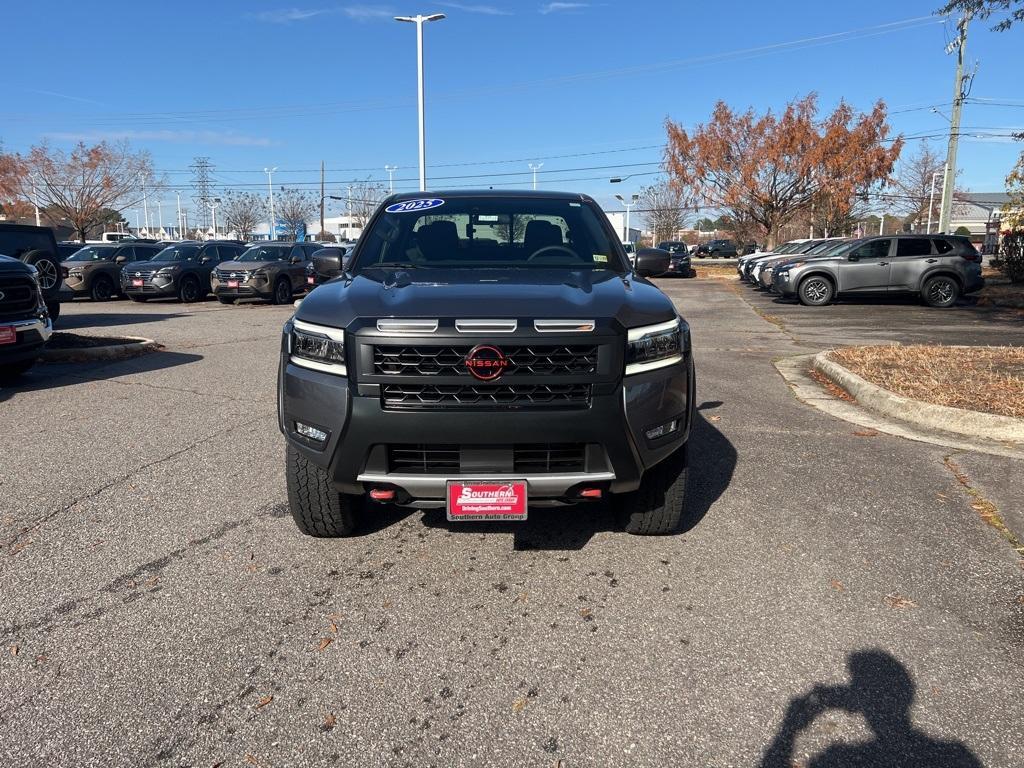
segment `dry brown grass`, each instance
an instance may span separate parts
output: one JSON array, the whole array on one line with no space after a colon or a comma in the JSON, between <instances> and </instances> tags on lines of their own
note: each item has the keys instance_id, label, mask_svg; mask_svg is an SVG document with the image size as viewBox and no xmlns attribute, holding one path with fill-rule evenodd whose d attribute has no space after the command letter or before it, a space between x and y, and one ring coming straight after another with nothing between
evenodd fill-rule
<instances>
[{"instance_id":1,"label":"dry brown grass","mask_svg":"<svg viewBox=\"0 0 1024 768\"><path fill-rule=\"evenodd\" d=\"M697 279L739 280L735 267L726 265L710 265L706 266L698 264L693 264Z\"/></svg>"},{"instance_id":2,"label":"dry brown grass","mask_svg":"<svg viewBox=\"0 0 1024 768\"><path fill-rule=\"evenodd\" d=\"M1011 283L1008 279L1001 277L986 278L986 286L980 291L972 295L977 297L979 305L1015 308L1024 308L1024 284L1018 283Z\"/></svg>"},{"instance_id":3,"label":"dry brown grass","mask_svg":"<svg viewBox=\"0 0 1024 768\"><path fill-rule=\"evenodd\" d=\"M902 396L940 405L1020 418L1024 418L1024 347L959 347L920 345L893 345L843 348L829 352L832 359L874 384Z\"/></svg>"}]
</instances>

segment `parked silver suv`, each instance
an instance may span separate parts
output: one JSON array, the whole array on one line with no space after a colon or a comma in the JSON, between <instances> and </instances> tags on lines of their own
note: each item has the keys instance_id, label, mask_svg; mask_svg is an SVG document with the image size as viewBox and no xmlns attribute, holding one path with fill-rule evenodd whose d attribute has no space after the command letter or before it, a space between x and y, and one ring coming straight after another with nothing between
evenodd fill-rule
<instances>
[{"instance_id":1,"label":"parked silver suv","mask_svg":"<svg viewBox=\"0 0 1024 768\"><path fill-rule=\"evenodd\" d=\"M785 297L797 297L804 305L817 306L828 304L837 296L845 294L872 295L908 293L920 295L924 302L935 307L952 307L961 296L981 289L985 285L981 273L981 256L967 237L950 235L900 235L863 238L816 258L806 256L783 262L775 267L771 289Z\"/></svg>"}]
</instances>

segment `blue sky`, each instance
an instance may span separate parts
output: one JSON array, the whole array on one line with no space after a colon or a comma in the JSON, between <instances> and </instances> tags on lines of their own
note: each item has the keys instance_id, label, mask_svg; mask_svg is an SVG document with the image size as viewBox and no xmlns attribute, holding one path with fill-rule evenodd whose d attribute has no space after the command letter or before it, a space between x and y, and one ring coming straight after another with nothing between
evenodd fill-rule
<instances>
[{"instance_id":1,"label":"blue sky","mask_svg":"<svg viewBox=\"0 0 1024 768\"><path fill-rule=\"evenodd\" d=\"M318 184L320 160L328 167L328 193L337 193L353 178L387 179L385 164L397 165L395 189L416 188L415 27L391 20L394 14L446 12L448 19L426 26L428 167L431 186L529 186L528 161L541 162L540 186L585 191L612 205L614 192L630 193L655 179L666 116L690 126L707 118L716 100L764 111L816 90L825 109L843 99L864 110L880 97L890 105L892 128L909 136L941 134L948 124L930 105L949 114L954 61L942 51L953 27L930 15L940 0L834 2L551 2L495 0L334 4L312 0L144 3L109 0L101 3L22 3L4 13L6 60L33 62L31 67L13 69L0 110L0 139L8 150L24 150L45 137L53 144L123 137L148 150L174 189L188 190L193 156L209 156L219 188L266 190L265 166L278 166L274 186ZM980 63L971 96L983 100L965 107L964 129L990 135L961 141L961 187L996 192L1023 146L997 134L1024 129L1024 97L1018 82L1024 28L998 34L974 21L967 58ZM937 137L932 147L944 156L945 141ZM615 186L607 179L636 174Z\"/></svg>"}]
</instances>

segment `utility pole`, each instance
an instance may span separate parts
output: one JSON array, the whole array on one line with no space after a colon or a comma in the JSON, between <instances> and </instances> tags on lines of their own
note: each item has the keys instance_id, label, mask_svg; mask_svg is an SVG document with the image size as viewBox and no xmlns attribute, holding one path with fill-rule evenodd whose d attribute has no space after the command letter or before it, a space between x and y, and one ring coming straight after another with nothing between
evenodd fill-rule
<instances>
[{"instance_id":1,"label":"utility pole","mask_svg":"<svg viewBox=\"0 0 1024 768\"><path fill-rule=\"evenodd\" d=\"M317 236L320 237L325 230L325 199L324 160L321 163L321 185L320 208L320 232L322 234Z\"/></svg>"},{"instance_id":2,"label":"utility pole","mask_svg":"<svg viewBox=\"0 0 1024 768\"><path fill-rule=\"evenodd\" d=\"M947 54L956 51L957 61L951 120L939 221L939 233L948 233L951 223L952 204L956 173L957 152L963 102L965 98L963 68L967 37L967 30L973 13L967 11L958 24L959 33L956 40L952 41L946 50Z\"/></svg>"},{"instance_id":3,"label":"utility pole","mask_svg":"<svg viewBox=\"0 0 1024 768\"><path fill-rule=\"evenodd\" d=\"M182 228L182 212L181 207L180 192L176 190L177 208L177 234L179 240L183 239Z\"/></svg>"},{"instance_id":4,"label":"utility pole","mask_svg":"<svg viewBox=\"0 0 1024 768\"><path fill-rule=\"evenodd\" d=\"M882 235L884 232L885 213L882 213L880 217L879 235Z\"/></svg>"},{"instance_id":5,"label":"utility pole","mask_svg":"<svg viewBox=\"0 0 1024 768\"><path fill-rule=\"evenodd\" d=\"M528 163L528 166L532 172L533 176L533 190L536 191L537 189L537 172L544 164L543 162L535 164L533 163Z\"/></svg>"},{"instance_id":6,"label":"utility pole","mask_svg":"<svg viewBox=\"0 0 1024 768\"><path fill-rule=\"evenodd\" d=\"M268 235L268 241L273 241L276 239L275 234L275 218L274 203L272 181L272 174L277 170L277 166L273 168L265 168L264 171L268 176L269 206L270 217Z\"/></svg>"}]
</instances>

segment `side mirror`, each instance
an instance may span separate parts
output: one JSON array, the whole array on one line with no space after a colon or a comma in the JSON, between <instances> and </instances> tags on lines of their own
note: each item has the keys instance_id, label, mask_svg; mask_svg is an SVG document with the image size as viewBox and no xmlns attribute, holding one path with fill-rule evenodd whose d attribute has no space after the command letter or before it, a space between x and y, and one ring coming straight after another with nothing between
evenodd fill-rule
<instances>
[{"instance_id":1,"label":"side mirror","mask_svg":"<svg viewBox=\"0 0 1024 768\"><path fill-rule=\"evenodd\" d=\"M850 254L848 257L848 261L853 262L858 262L860 259L859 255L855 254Z\"/></svg>"},{"instance_id":2,"label":"side mirror","mask_svg":"<svg viewBox=\"0 0 1024 768\"><path fill-rule=\"evenodd\" d=\"M334 277L342 273L342 257L337 255L323 255L321 256L315 256L313 260L315 269L318 274L330 277Z\"/></svg>"},{"instance_id":3,"label":"side mirror","mask_svg":"<svg viewBox=\"0 0 1024 768\"><path fill-rule=\"evenodd\" d=\"M657 276L666 272L670 266L671 254L667 251L655 248L645 248L637 251L635 262L635 272L641 277Z\"/></svg>"},{"instance_id":4,"label":"side mirror","mask_svg":"<svg viewBox=\"0 0 1024 768\"><path fill-rule=\"evenodd\" d=\"M118 264L124 264L128 262L128 258L124 255L120 255L115 258L115 263Z\"/></svg>"},{"instance_id":5,"label":"side mirror","mask_svg":"<svg viewBox=\"0 0 1024 768\"><path fill-rule=\"evenodd\" d=\"M289 263L292 264L298 264L302 262L302 257L297 255L290 256Z\"/></svg>"}]
</instances>

